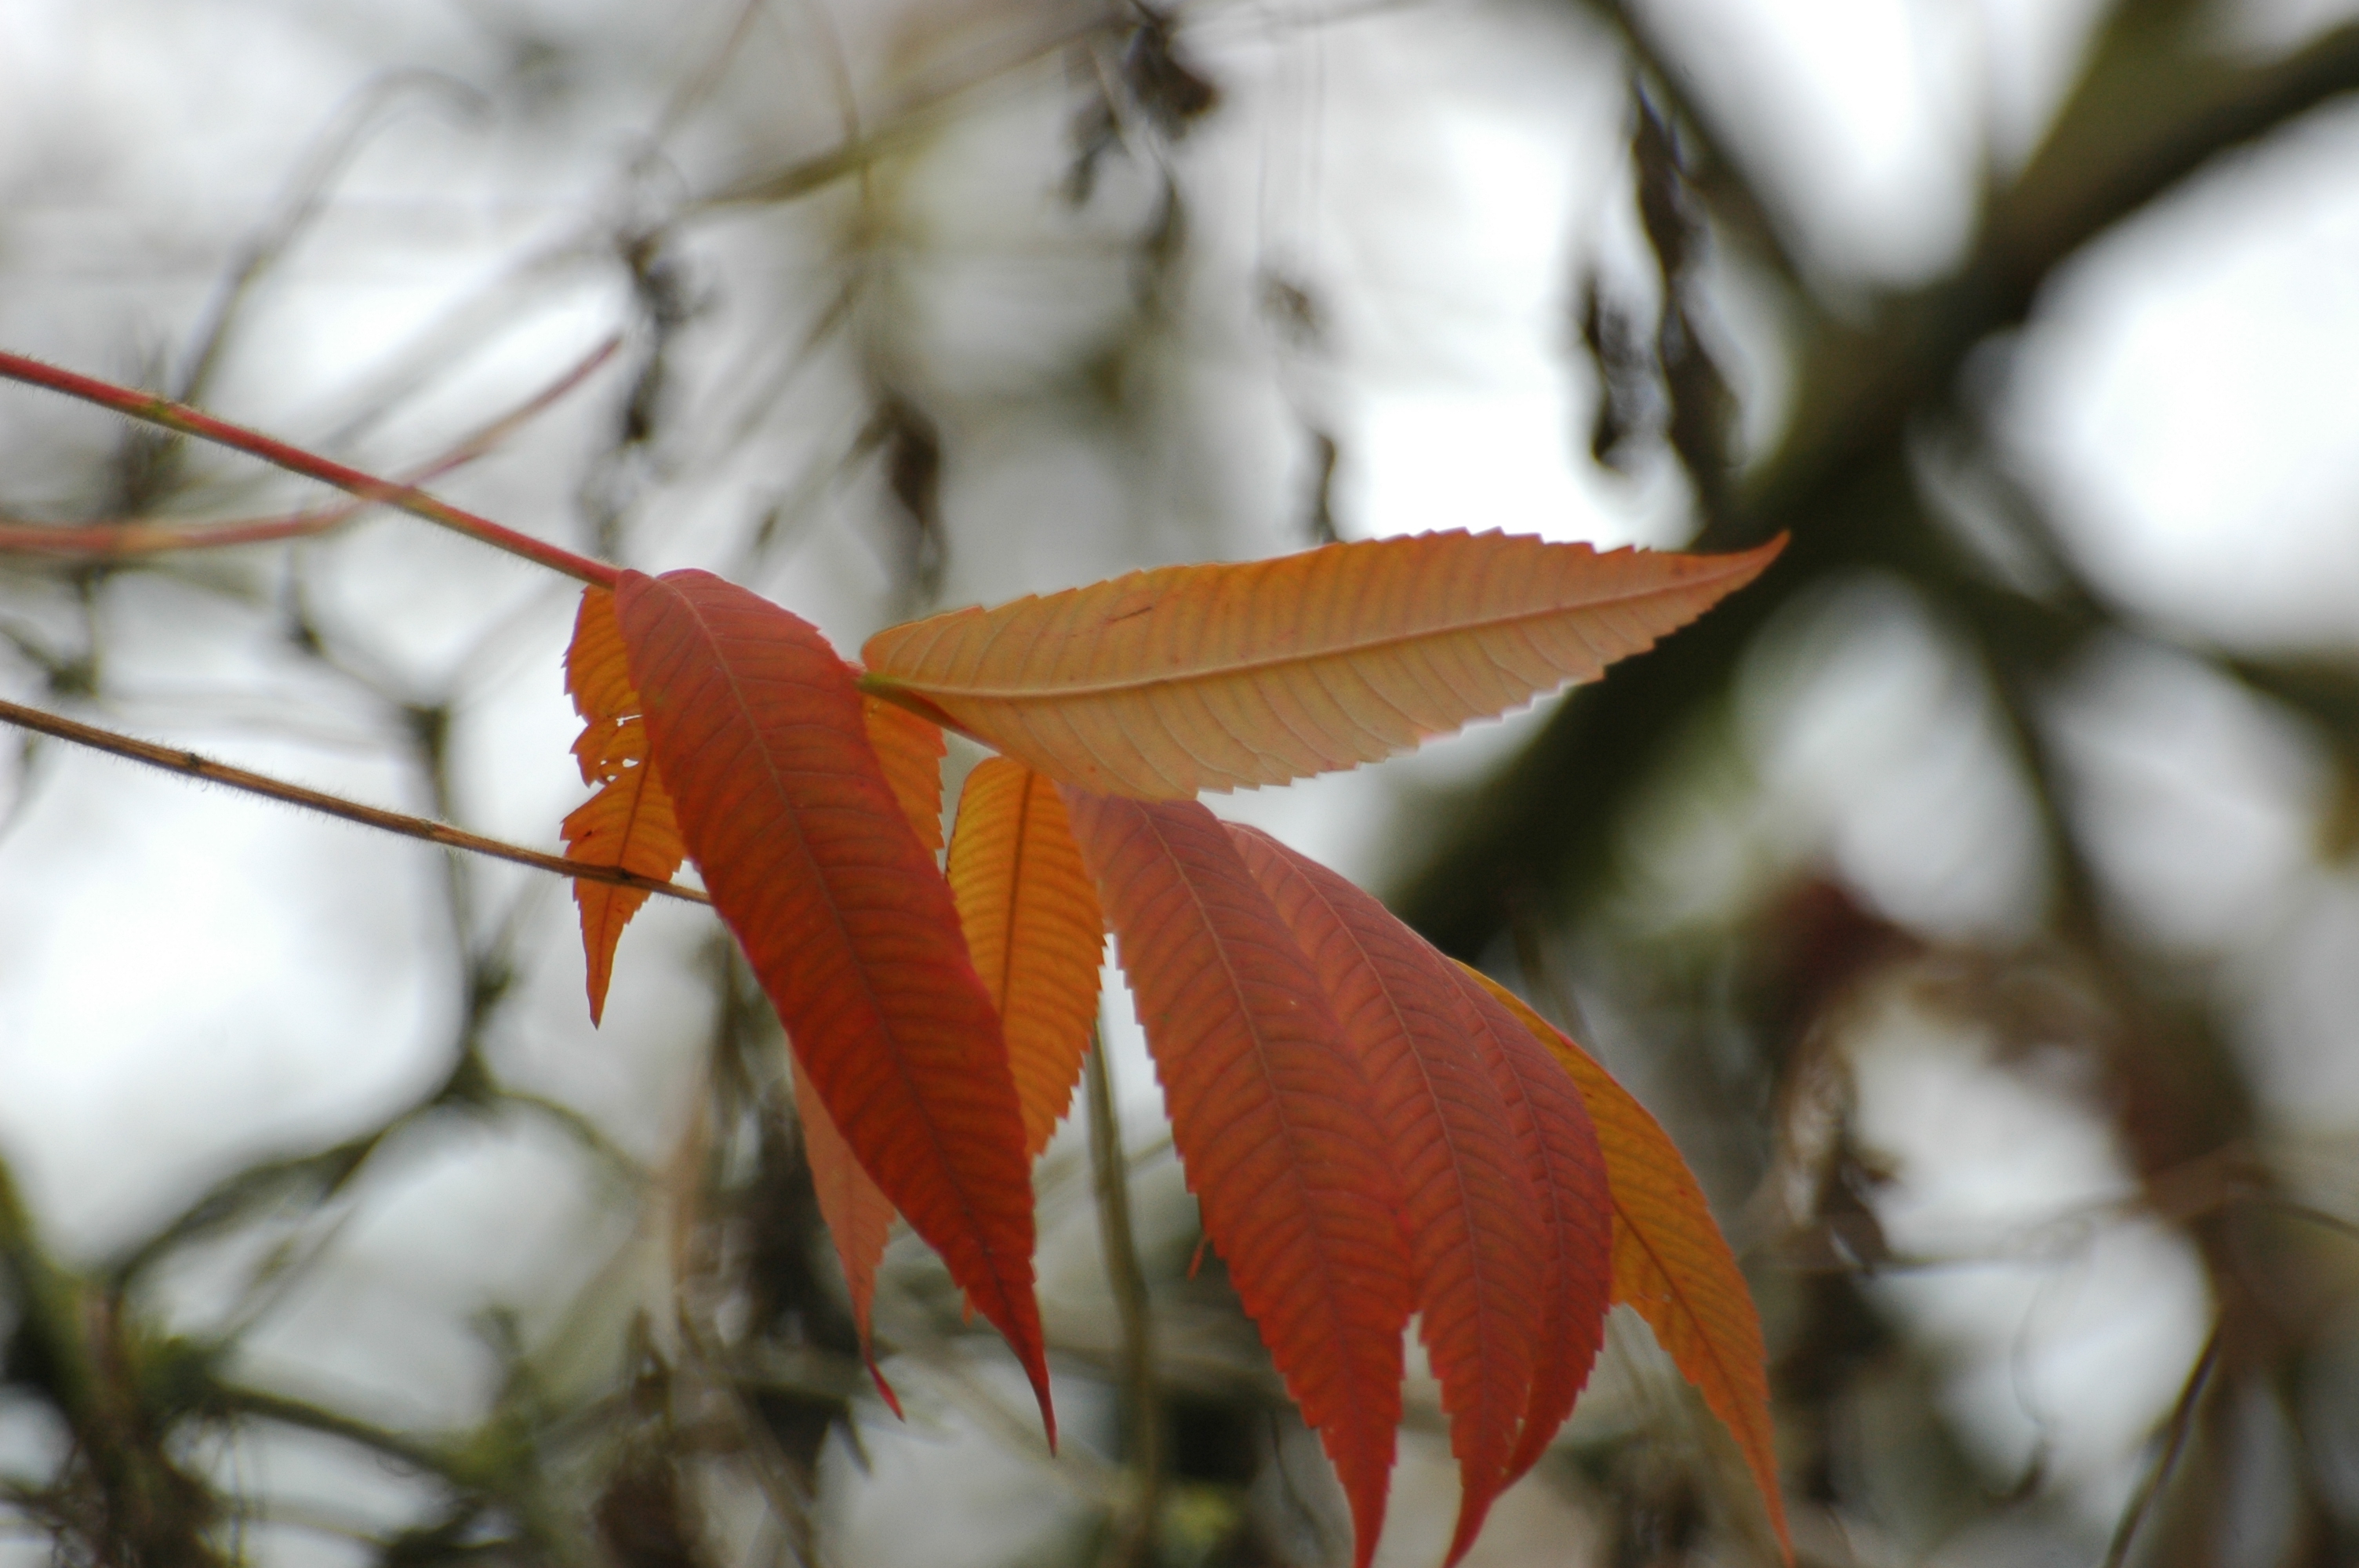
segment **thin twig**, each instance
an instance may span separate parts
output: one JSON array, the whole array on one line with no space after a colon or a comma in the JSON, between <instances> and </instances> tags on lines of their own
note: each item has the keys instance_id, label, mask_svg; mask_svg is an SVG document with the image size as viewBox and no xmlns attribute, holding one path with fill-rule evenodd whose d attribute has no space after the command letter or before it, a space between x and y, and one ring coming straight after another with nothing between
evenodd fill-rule
<instances>
[{"instance_id":1,"label":"thin twig","mask_svg":"<svg viewBox=\"0 0 2359 1568\"><path fill-rule=\"evenodd\" d=\"M2123 1568L2136 1535L2161 1486L2176 1465L2190 1431L2203 1392L2215 1368L2221 1346L2221 1326L2216 1321L2201 1355L2193 1366L2169 1420L2163 1447L2125 1509L2104 1560L2103 1568Z\"/></svg>"},{"instance_id":2,"label":"thin twig","mask_svg":"<svg viewBox=\"0 0 2359 1568\"><path fill-rule=\"evenodd\" d=\"M219 1181L175 1216L117 1257L98 1266L94 1275L111 1292L123 1293L155 1265L180 1247L210 1238L244 1220L250 1214L275 1203L290 1206L297 1201L320 1207L349 1184L378 1147L423 1108L413 1105L376 1128L327 1149L245 1167Z\"/></svg>"},{"instance_id":3,"label":"thin twig","mask_svg":"<svg viewBox=\"0 0 2359 1568\"><path fill-rule=\"evenodd\" d=\"M443 502L412 486L392 482L314 455L250 429L221 421L178 402L75 373L22 355L0 351L0 377L83 400L131 418L242 451L291 472L326 483L370 502L393 507L594 586L614 589L620 569L535 538Z\"/></svg>"},{"instance_id":4,"label":"thin twig","mask_svg":"<svg viewBox=\"0 0 2359 1568\"><path fill-rule=\"evenodd\" d=\"M793 200L865 170L873 164L932 135L968 95L1118 25L1108 16L1095 16L1078 24L1054 30L1016 47L1005 57L920 97L881 125L864 135L846 137L830 149L768 174L752 177L683 204L682 216L695 218L726 209Z\"/></svg>"},{"instance_id":5,"label":"thin twig","mask_svg":"<svg viewBox=\"0 0 2359 1568\"><path fill-rule=\"evenodd\" d=\"M0 521L0 553L83 558L113 558L280 541L324 534L375 503L364 498L327 509L271 517L209 523L165 524L124 519L66 526ZM571 392L614 356L623 340L611 337L532 398L478 430L457 447L398 481L412 486L429 482L486 454L515 431Z\"/></svg>"},{"instance_id":6,"label":"thin twig","mask_svg":"<svg viewBox=\"0 0 2359 1568\"><path fill-rule=\"evenodd\" d=\"M1883 565L1917 528L1911 443L1926 412L1955 395L1960 369L1976 344L2021 324L2043 282L2091 243L2203 167L2359 85L2359 27L2342 27L2267 64L2247 66L2224 58L2173 57L2178 74L2118 83L2100 103L2081 88L2030 167L1996 204L1970 254L1938 284L1885 299L1866 329L1832 322L1799 337L1786 435L1776 452L1750 467L1739 519L1690 547L1718 550L1792 528L1797 542L1762 585L1606 681L1579 690L1516 760L1481 784L1419 808L1450 830L1398 887L1393 903L1409 924L1449 953L1479 956L1505 925L1499 890L1521 882L1548 889L1552 917L1592 907L1612 864L1609 839L1664 760L1664 747L1722 700L1751 636L1779 608L1859 565ZM2176 123L2137 132L2123 124L2129 107Z\"/></svg>"},{"instance_id":7,"label":"thin twig","mask_svg":"<svg viewBox=\"0 0 2359 1568\"><path fill-rule=\"evenodd\" d=\"M2261 1192L2231 1195L2231 1200L2265 1207L2326 1229L2347 1239L2359 1241L2359 1224L2330 1212L2275 1193Z\"/></svg>"},{"instance_id":8,"label":"thin twig","mask_svg":"<svg viewBox=\"0 0 2359 1568\"><path fill-rule=\"evenodd\" d=\"M456 78L420 67L395 70L369 84L342 104L320 135L299 171L291 178L270 218L248 242L218 288L194 337L190 363L173 394L180 401L192 402L204 395L240 312L258 285L324 210L330 191L380 121L381 113L403 92L425 87L462 103L479 119L487 115L489 104L484 93Z\"/></svg>"},{"instance_id":9,"label":"thin twig","mask_svg":"<svg viewBox=\"0 0 2359 1568\"><path fill-rule=\"evenodd\" d=\"M215 762L194 752L143 741L0 698L0 721L187 776L200 779L365 826L451 848L495 858L573 879L599 881L709 905L709 896L696 890L611 868L577 862L456 828L446 824L367 806Z\"/></svg>"},{"instance_id":10,"label":"thin twig","mask_svg":"<svg viewBox=\"0 0 2359 1568\"><path fill-rule=\"evenodd\" d=\"M220 1385L210 1390L217 1407L228 1413L262 1419L338 1438L370 1450L417 1471L439 1476L459 1487L471 1488L480 1486L484 1478L461 1459L464 1445L446 1450L441 1444L394 1432L302 1400L236 1385Z\"/></svg>"},{"instance_id":11,"label":"thin twig","mask_svg":"<svg viewBox=\"0 0 2359 1568\"><path fill-rule=\"evenodd\" d=\"M181 551L270 543L312 536L327 532L365 508L366 503L350 503L326 510L195 524L158 524L125 520L62 526L20 522L0 522L0 554L77 559L119 559Z\"/></svg>"},{"instance_id":12,"label":"thin twig","mask_svg":"<svg viewBox=\"0 0 2359 1568\"><path fill-rule=\"evenodd\" d=\"M1122 1335L1121 1385L1128 1409L1127 1458L1135 1484L1125 1518L1117 1530L1108 1562L1116 1568L1150 1564L1156 1560L1163 1468L1161 1415L1149 1295L1136 1249L1127 1185L1127 1171L1102 1029L1095 1032L1085 1064L1090 1151L1101 1240Z\"/></svg>"},{"instance_id":13,"label":"thin twig","mask_svg":"<svg viewBox=\"0 0 2359 1568\"><path fill-rule=\"evenodd\" d=\"M652 1173L581 1111L560 1101L537 1093L503 1087L495 1090L493 1108L506 1106L538 1114L570 1137L623 1183L635 1189L647 1185L655 1179Z\"/></svg>"},{"instance_id":14,"label":"thin twig","mask_svg":"<svg viewBox=\"0 0 2359 1568\"><path fill-rule=\"evenodd\" d=\"M657 117L650 138L651 146L658 148L670 138L694 105L710 95L718 85L738 50L744 46L763 7L764 0L744 0L722 43L692 71L683 77Z\"/></svg>"}]
</instances>

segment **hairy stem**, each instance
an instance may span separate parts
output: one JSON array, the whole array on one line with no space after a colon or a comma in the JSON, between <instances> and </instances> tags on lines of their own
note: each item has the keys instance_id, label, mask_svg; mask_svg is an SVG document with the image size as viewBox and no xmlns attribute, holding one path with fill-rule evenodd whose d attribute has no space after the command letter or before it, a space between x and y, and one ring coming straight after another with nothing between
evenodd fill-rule
<instances>
[{"instance_id":1,"label":"hairy stem","mask_svg":"<svg viewBox=\"0 0 2359 1568\"><path fill-rule=\"evenodd\" d=\"M0 352L0 379L13 380L82 399L134 419L240 450L291 472L323 482L372 503L390 506L597 587L614 589L619 579L619 568L538 540L437 499L412 486L392 482L311 454L254 431L219 420L175 401L61 369L22 355Z\"/></svg>"},{"instance_id":2,"label":"hairy stem","mask_svg":"<svg viewBox=\"0 0 2359 1568\"><path fill-rule=\"evenodd\" d=\"M0 721L186 776L201 779L371 827L573 878L614 884L697 903L710 903L708 896L696 890L611 868L579 862L468 832L446 824L367 806L215 762L190 752L144 741L0 698Z\"/></svg>"}]
</instances>

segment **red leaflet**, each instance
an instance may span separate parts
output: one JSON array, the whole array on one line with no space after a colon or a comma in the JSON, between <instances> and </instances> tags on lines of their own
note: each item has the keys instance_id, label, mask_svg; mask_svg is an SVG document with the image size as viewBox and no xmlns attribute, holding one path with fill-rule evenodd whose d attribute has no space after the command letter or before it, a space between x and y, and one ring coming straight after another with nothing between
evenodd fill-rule
<instances>
[{"instance_id":1,"label":"red leaflet","mask_svg":"<svg viewBox=\"0 0 2359 1568\"><path fill-rule=\"evenodd\" d=\"M1333 872L1256 830L1232 826L1228 832L1311 964L1373 1086L1388 1155L1400 1174L1417 1278L1420 1330L1439 1378L1462 1481L1459 1521L1446 1563L1454 1563L1471 1545L1493 1500L1509 1478L1506 1464L1526 1414L1542 1321L1543 1263L1557 1238L1542 1229L1541 1210L1514 1116L1477 1044L1489 1043L1447 963L1376 900ZM1602 1319L1607 1238L1601 1223L1595 1239L1596 1318ZM1595 1171L1593 1201L1602 1202L1603 1173Z\"/></svg>"},{"instance_id":2,"label":"red leaflet","mask_svg":"<svg viewBox=\"0 0 2359 1568\"><path fill-rule=\"evenodd\" d=\"M903 708L864 695L862 699L864 728L894 795L905 811L919 838L929 852L939 852L943 847L941 822L942 790L941 762L947 747L941 728Z\"/></svg>"},{"instance_id":3,"label":"red leaflet","mask_svg":"<svg viewBox=\"0 0 2359 1568\"><path fill-rule=\"evenodd\" d=\"M1732 1433L1746 1459L1788 1563L1792 1547L1778 1486L1763 1339L1748 1288L1697 1184L1670 1140L1644 1107L1569 1038L1488 977L1468 970L1566 1068L1585 1099L1605 1156L1614 1208L1613 1299L1629 1303L1647 1319L1662 1346Z\"/></svg>"},{"instance_id":4,"label":"red leaflet","mask_svg":"<svg viewBox=\"0 0 2359 1568\"><path fill-rule=\"evenodd\" d=\"M1367 1568L1381 1527L1400 1408L1401 1334L1412 1306L1410 1267L1399 1222L1398 1184L1363 1074L1339 1041L1339 1026L1310 967L1217 819L1197 802L1142 803L1066 789L1063 793L1076 838L1097 880L1163 1085L1179 1149L1209 1237L1307 1422L1318 1428L1353 1508L1358 1568Z\"/></svg>"},{"instance_id":5,"label":"red leaflet","mask_svg":"<svg viewBox=\"0 0 2359 1568\"><path fill-rule=\"evenodd\" d=\"M829 1114L799 1056L790 1053L796 1108L820 1210L835 1247L846 1281L863 1357L881 1396L897 1417L903 1414L897 1398L877 1367L872 1346L871 1328L875 1277L896 1214L892 1205L858 1162Z\"/></svg>"},{"instance_id":6,"label":"red leaflet","mask_svg":"<svg viewBox=\"0 0 2359 1568\"><path fill-rule=\"evenodd\" d=\"M947 887L879 769L850 672L810 623L708 573L684 570L658 579L624 572L615 600L656 760L716 910L737 936L838 1129L885 1194L944 1260L971 1303L1006 1335L1033 1381L1053 1442L1054 1428L1032 1272L1034 1227L1022 1122L995 1011L968 959Z\"/></svg>"},{"instance_id":7,"label":"red leaflet","mask_svg":"<svg viewBox=\"0 0 2359 1568\"><path fill-rule=\"evenodd\" d=\"M566 817L560 829L570 860L624 869L659 881L670 880L685 851L669 799L647 755L646 734L611 592L594 587L584 590L567 658L567 687L586 727L573 747L584 782L598 787L591 799ZM572 884L582 929L590 1009L593 1025L601 1021L615 947L624 928L649 895L639 890L577 879Z\"/></svg>"},{"instance_id":8,"label":"red leaflet","mask_svg":"<svg viewBox=\"0 0 2359 1568\"><path fill-rule=\"evenodd\" d=\"M993 757L977 765L964 784L948 859L948 875L972 957L1000 1013L1025 1123L1027 1157L1037 1157L1068 1108L1095 1020L1103 947L1103 920L1088 869L1071 835L1063 802L1051 782L1011 759Z\"/></svg>"},{"instance_id":9,"label":"red leaflet","mask_svg":"<svg viewBox=\"0 0 2359 1568\"><path fill-rule=\"evenodd\" d=\"M1538 1179L1547 1224L1545 1311L1531 1393L1516 1448L1506 1464L1506 1482L1511 1485L1535 1465L1573 1409L1600 1350L1612 1287L1612 1189L1601 1140L1576 1084L1511 1012L1477 982L1473 971L1452 965L1450 971L1475 1011L1484 1054L1515 1113L1512 1125Z\"/></svg>"}]
</instances>

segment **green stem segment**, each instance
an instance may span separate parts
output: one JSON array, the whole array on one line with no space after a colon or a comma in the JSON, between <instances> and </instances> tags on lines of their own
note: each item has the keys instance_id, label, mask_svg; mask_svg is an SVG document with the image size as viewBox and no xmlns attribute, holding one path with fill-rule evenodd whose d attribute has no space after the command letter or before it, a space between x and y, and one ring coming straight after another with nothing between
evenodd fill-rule
<instances>
[{"instance_id":1,"label":"green stem segment","mask_svg":"<svg viewBox=\"0 0 2359 1568\"><path fill-rule=\"evenodd\" d=\"M1085 1061L1089 1141L1102 1244L1121 1330L1120 1379L1126 1412L1128 1459L1136 1487L1107 1558L1113 1568L1146 1568L1156 1562L1163 1468L1162 1422L1148 1291L1136 1254L1127 1187L1127 1168L1105 1055L1103 1031L1097 1031Z\"/></svg>"},{"instance_id":2,"label":"green stem segment","mask_svg":"<svg viewBox=\"0 0 2359 1568\"><path fill-rule=\"evenodd\" d=\"M440 501L413 486L393 482L318 457L259 433L213 418L186 405L56 367L22 355L0 352L0 377L79 398L128 417L242 451L288 471L321 481L364 500L397 509L590 584L612 590L618 581L619 568L538 540Z\"/></svg>"}]
</instances>

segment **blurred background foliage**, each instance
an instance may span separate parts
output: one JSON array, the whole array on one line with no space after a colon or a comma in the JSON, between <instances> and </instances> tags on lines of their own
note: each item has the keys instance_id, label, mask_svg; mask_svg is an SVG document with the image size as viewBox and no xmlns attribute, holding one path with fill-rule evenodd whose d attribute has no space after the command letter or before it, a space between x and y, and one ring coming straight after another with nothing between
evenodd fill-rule
<instances>
[{"instance_id":1,"label":"blurred background foliage","mask_svg":"<svg viewBox=\"0 0 2359 1568\"><path fill-rule=\"evenodd\" d=\"M410 474L511 524L650 569L706 565L813 617L846 649L885 621L1153 565L1438 526L1719 549L1792 535L1759 584L1600 685L1385 767L1218 804L1332 861L1572 1027L1658 1111L1701 1173L1763 1303L1799 1554L1809 1563L2342 1563L2359 1558L2359 636L2358 26L2326 3L2166 0L18 0L0 10L0 341L180 396L338 458ZM591 1032L563 888L26 740L7 752L0 914L2 1552L75 1563L1329 1563L1349 1546L1333 1486L1198 1238L1135 1029L1117 993L1081 1114L1039 1167L1042 1291L1068 1443L1048 1455L1005 1353L906 1238L889 1255L877 1316L906 1424L870 1392L786 1105L777 1024L706 915L651 908L625 940L604 1030ZM543 848L579 795L559 674L571 589L409 521L364 514L287 544L158 549L322 503L249 463L13 389L0 427L0 678L11 697ZM1750 1563L1771 1552L1731 1450L1636 1324L1618 1316L1592 1391L1552 1456L1495 1512L1476 1563ZM1384 1563L1438 1561L1455 1493L1431 1383L1415 1377Z\"/></svg>"}]
</instances>

